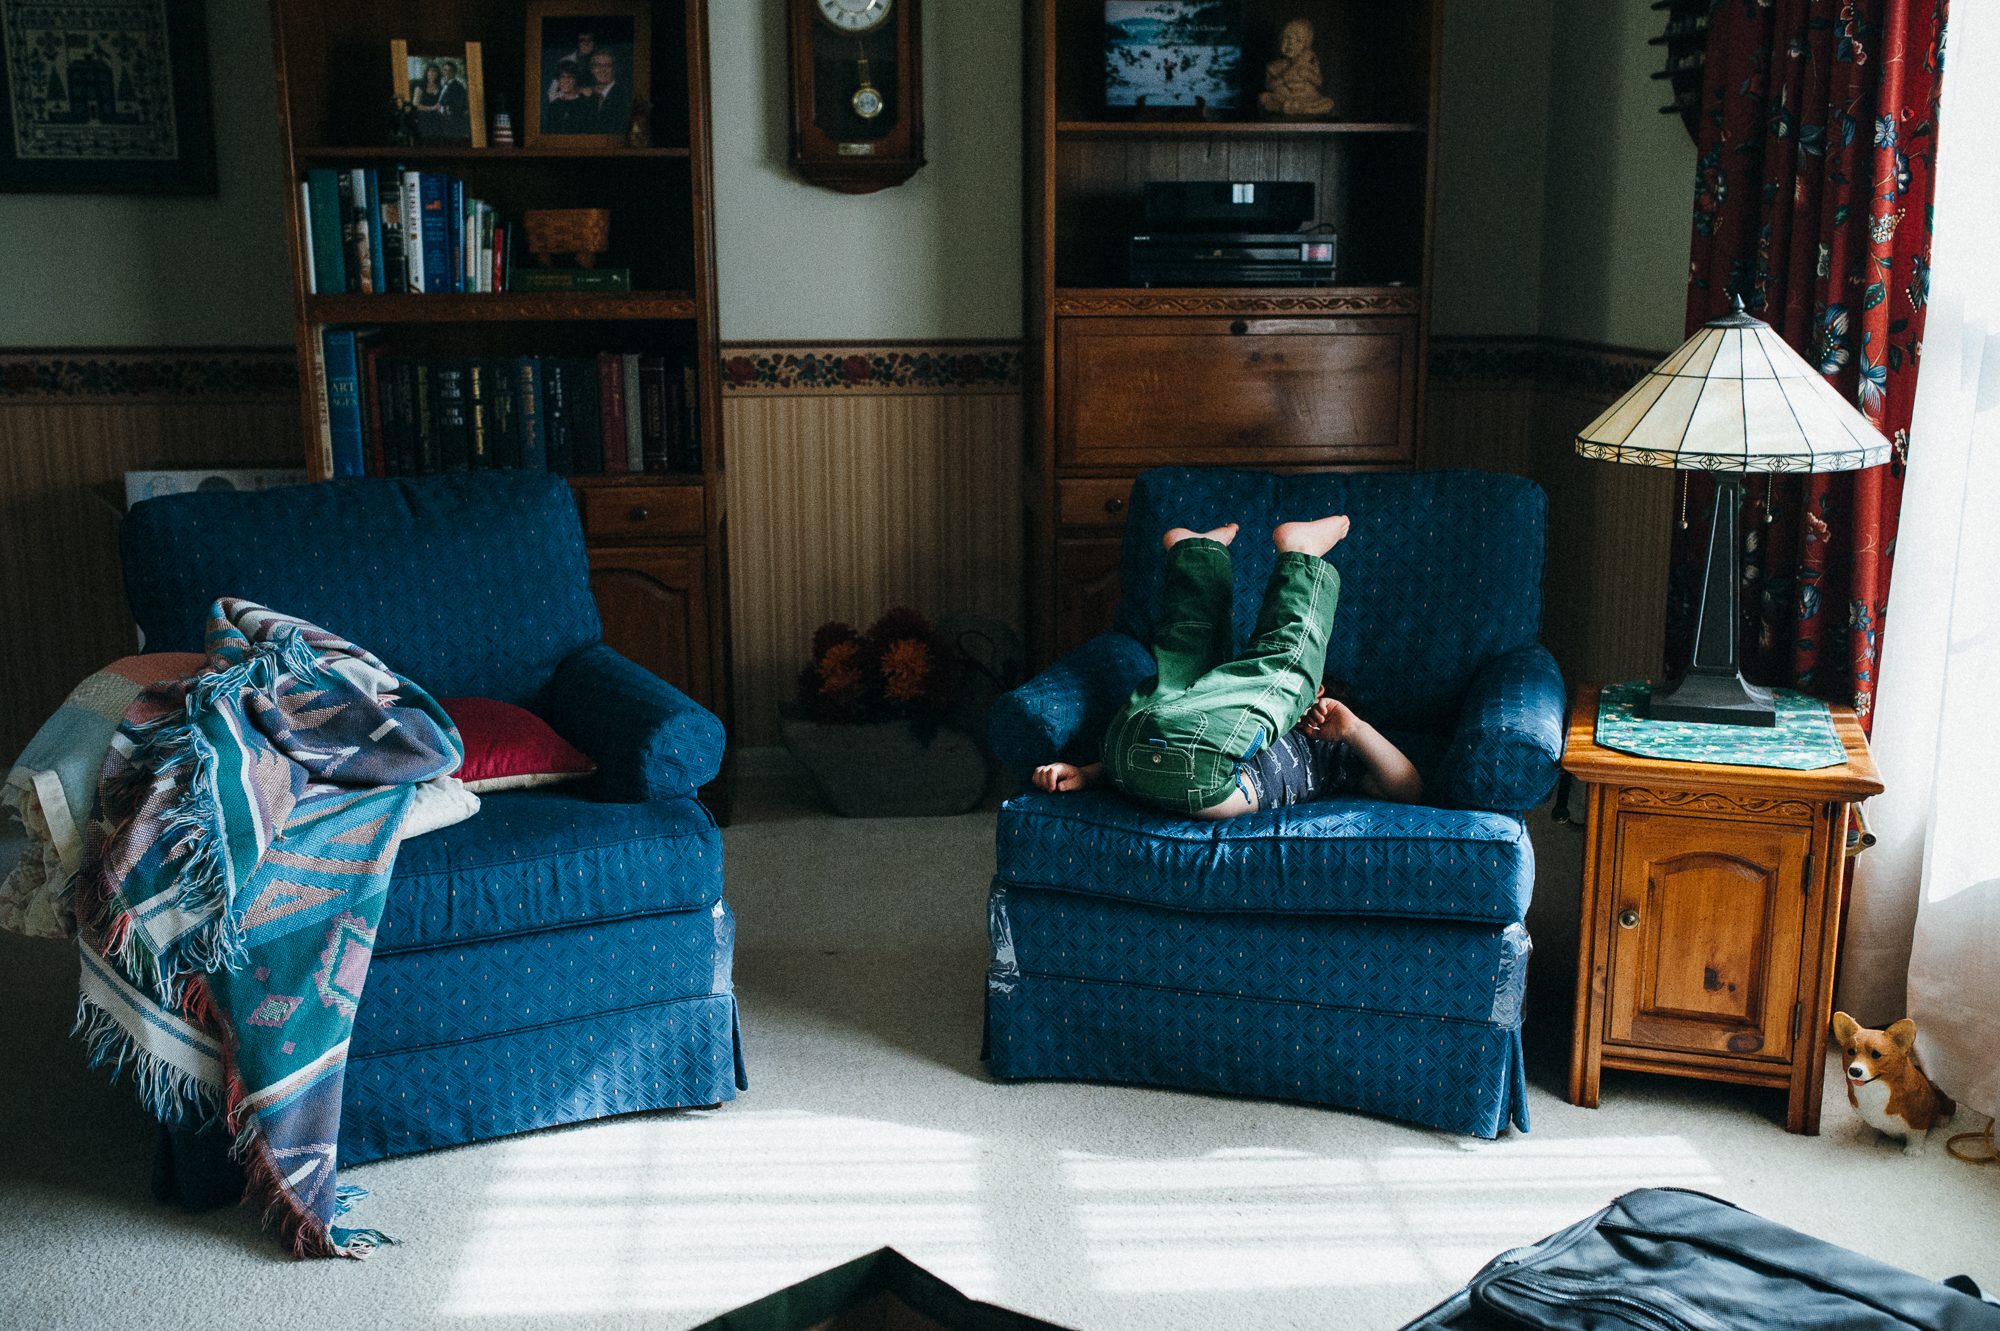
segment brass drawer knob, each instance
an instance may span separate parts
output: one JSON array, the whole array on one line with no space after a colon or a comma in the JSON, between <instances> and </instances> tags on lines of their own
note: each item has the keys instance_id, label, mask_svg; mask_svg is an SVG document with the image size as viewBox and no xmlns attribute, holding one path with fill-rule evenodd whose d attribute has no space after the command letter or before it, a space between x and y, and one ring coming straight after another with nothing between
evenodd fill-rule
<instances>
[{"instance_id":1,"label":"brass drawer knob","mask_svg":"<svg viewBox=\"0 0 2000 1331\"><path fill-rule=\"evenodd\" d=\"M1640 921L1639 911L1629 908L1620 912L1617 918L1621 928L1630 929L1637 927Z\"/></svg>"},{"instance_id":2,"label":"brass drawer knob","mask_svg":"<svg viewBox=\"0 0 2000 1331\"><path fill-rule=\"evenodd\" d=\"M644 505L633 507L630 512L630 519L635 522L644 522L649 516L649 511Z\"/></svg>"},{"instance_id":3,"label":"brass drawer knob","mask_svg":"<svg viewBox=\"0 0 2000 1331\"><path fill-rule=\"evenodd\" d=\"M1117 496L1105 499L1104 508L1107 513L1116 514L1122 511L1125 505L1125 501Z\"/></svg>"}]
</instances>

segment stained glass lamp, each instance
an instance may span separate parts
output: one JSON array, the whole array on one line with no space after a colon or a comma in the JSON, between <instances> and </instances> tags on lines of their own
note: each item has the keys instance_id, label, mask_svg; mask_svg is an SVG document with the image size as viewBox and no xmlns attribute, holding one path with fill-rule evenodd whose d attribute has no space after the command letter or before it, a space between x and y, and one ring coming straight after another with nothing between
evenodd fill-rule
<instances>
[{"instance_id":1,"label":"stained glass lamp","mask_svg":"<svg viewBox=\"0 0 2000 1331\"><path fill-rule=\"evenodd\" d=\"M1693 654L1688 670L1676 685L1656 687L1641 711L1651 719L1769 727L1776 722L1771 690L1743 681L1739 668L1738 591L1741 585L1739 525L1746 474L1825 472L1862 469L1888 461L1892 443L1769 325L1745 313L1740 298L1733 298L1731 312L1705 325L1577 436L1578 454L1600 460L1714 473L1716 483Z\"/></svg>"}]
</instances>

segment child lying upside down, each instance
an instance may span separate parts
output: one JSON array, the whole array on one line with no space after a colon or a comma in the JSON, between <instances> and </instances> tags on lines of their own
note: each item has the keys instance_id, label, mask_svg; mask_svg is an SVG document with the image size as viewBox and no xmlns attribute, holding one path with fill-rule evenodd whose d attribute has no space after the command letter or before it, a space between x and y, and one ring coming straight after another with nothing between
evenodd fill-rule
<instances>
[{"instance_id":1,"label":"child lying upside down","mask_svg":"<svg viewBox=\"0 0 2000 1331\"><path fill-rule=\"evenodd\" d=\"M1323 556L1350 530L1348 517L1336 515L1314 521L1283 523L1272 532L1278 551L1255 630L1242 656L1230 658L1232 573L1228 545L1238 532L1234 523L1203 534L1175 527L1162 538L1168 552L1160 622L1152 650L1158 674L1140 685L1107 728L1100 762L1081 766L1059 762L1037 767L1034 785L1049 792L1076 790L1106 777L1129 798L1200 819L1221 819L1355 790L1377 799L1415 803L1422 795L1421 777L1405 755L1343 703L1326 697L1320 678L1332 629L1340 577Z\"/></svg>"}]
</instances>

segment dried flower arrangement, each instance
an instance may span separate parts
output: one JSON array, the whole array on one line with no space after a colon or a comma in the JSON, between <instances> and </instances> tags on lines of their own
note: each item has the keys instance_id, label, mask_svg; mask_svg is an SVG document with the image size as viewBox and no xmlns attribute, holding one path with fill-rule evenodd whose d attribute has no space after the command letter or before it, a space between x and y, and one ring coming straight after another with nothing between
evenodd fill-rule
<instances>
[{"instance_id":1,"label":"dried flower arrangement","mask_svg":"<svg viewBox=\"0 0 2000 1331\"><path fill-rule=\"evenodd\" d=\"M906 720L927 728L943 719L957 699L965 670L964 654L922 614L904 606L886 612L864 635L841 621L824 624L814 633L811 663L800 672L797 697L805 718L827 725Z\"/></svg>"}]
</instances>

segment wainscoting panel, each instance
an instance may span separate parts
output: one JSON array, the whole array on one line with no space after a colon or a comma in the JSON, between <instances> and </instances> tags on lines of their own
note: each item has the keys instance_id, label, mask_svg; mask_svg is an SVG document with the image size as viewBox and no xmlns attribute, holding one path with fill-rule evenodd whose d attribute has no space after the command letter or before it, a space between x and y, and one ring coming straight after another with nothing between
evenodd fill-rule
<instances>
[{"instance_id":1,"label":"wainscoting panel","mask_svg":"<svg viewBox=\"0 0 2000 1331\"><path fill-rule=\"evenodd\" d=\"M735 715L731 740L747 747L779 743L777 705L792 697L816 627L839 619L863 630L888 608L907 604L934 618L962 610L988 616L1021 631L1022 517L1020 486L1023 427L1018 348L1007 345L873 344L869 347L726 347L724 404Z\"/></svg>"},{"instance_id":2,"label":"wainscoting panel","mask_svg":"<svg viewBox=\"0 0 2000 1331\"><path fill-rule=\"evenodd\" d=\"M0 612L0 674L0 760L8 765L75 684L108 661L135 652L135 632L124 598L117 535L125 471L230 466L269 468L300 464L298 386L291 351L129 349L40 351L0 349Z\"/></svg>"}]
</instances>

